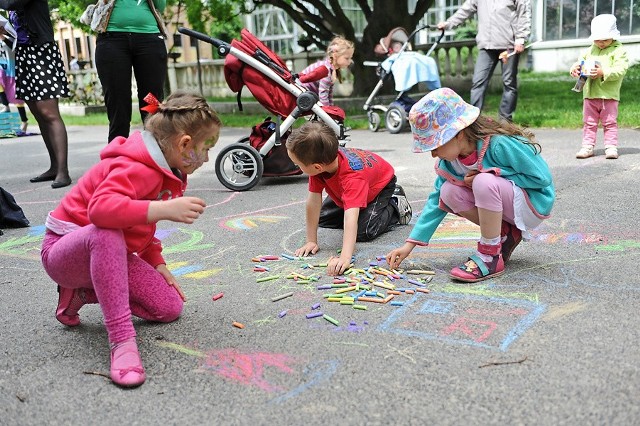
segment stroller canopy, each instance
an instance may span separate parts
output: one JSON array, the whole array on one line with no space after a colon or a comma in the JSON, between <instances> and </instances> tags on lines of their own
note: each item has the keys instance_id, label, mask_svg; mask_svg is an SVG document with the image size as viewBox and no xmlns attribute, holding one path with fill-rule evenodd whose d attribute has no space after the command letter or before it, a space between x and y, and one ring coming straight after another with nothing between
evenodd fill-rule
<instances>
[{"instance_id":1,"label":"stroller canopy","mask_svg":"<svg viewBox=\"0 0 640 426\"><path fill-rule=\"evenodd\" d=\"M241 40L232 40L231 46L259 60L264 63L281 77L282 81L278 82L273 80L259 71L232 55L227 55L225 59L224 72L228 86L235 93L240 93L245 84L257 101L271 113L283 117L287 117L296 106L296 97L284 88L283 84L293 84L292 75L283 61L256 37L244 28L241 32Z\"/></svg>"},{"instance_id":2,"label":"stroller canopy","mask_svg":"<svg viewBox=\"0 0 640 426\"><path fill-rule=\"evenodd\" d=\"M396 27L390 31L386 37L380 39L379 44L374 48L374 52L379 55L390 55L399 52L404 44L409 39L409 35L406 30L402 27Z\"/></svg>"}]
</instances>

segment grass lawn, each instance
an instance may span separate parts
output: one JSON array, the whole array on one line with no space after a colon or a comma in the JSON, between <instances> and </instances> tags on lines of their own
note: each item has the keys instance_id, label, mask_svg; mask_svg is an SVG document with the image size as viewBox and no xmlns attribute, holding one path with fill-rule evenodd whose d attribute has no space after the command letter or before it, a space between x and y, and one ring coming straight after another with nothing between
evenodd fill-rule
<instances>
[{"instance_id":1,"label":"grass lawn","mask_svg":"<svg viewBox=\"0 0 640 426\"><path fill-rule=\"evenodd\" d=\"M582 124L582 94L571 91L576 81L566 73L545 73L519 72L519 91L518 106L513 121L526 127L539 128L580 128ZM640 127L640 101L640 63L629 69L623 81L618 123L620 127L635 128ZM244 127L248 129L263 120L264 116L240 113L220 115L225 127ZM64 120L67 125L94 125L109 124L105 114L92 114L85 116L64 116ZM501 86L487 94L483 113L496 117L501 97ZM347 112L346 125L356 129L365 129L369 126L361 108ZM140 116L133 113L133 124L140 124ZM465 99L469 98L469 93L460 93ZM234 97L226 101L236 101Z\"/></svg>"}]
</instances>

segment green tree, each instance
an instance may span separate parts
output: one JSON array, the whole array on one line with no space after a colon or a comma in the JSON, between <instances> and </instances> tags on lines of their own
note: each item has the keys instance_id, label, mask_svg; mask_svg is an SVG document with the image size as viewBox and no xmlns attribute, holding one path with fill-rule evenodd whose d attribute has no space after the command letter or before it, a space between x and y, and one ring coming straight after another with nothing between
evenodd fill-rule
<instances>
[{"instance_id":1,"label":"green tree","mask_svg":"<svg viewBox=\"0 0 640 426\"><path fill-rule=\"evenodd\" d=\"M185 12L189 23L182 22L197 31L212 35L227 34L233 35L238 34L242 24L239 15L240 7L237 1L229 0L198 1L194 0L167 0L167 7L162 15L166 24L176 21L175 14L179 9L183 17ZM49 4L54 20L63 19L77 27L89 32L90 30L87 26L79 22L79 18L88 5L95 3L98 0L50 0Z\"/></svg>"},{"instance_id":2,"label":"green tree","mask_svg":"<svg viewBox=\"0 0 640 426\"><path fill-rule=\"evenodd\" d=\"M187 11L188 23L183 24L193 29L225 40L237 34L241 24L239 16L244 13L250 13L256 6L271 5L284 11L319 47L326 48L328 41L335 35L342 35L354 42L356 47L354 57L355 95L364 95L370 92L377 79L371 69L363 66L363 62L374 58L373 50L379 40L395 27L403 27L409 32L414 30L423 16L436 0L417 0L413 13L408 13L406 1L383 0L353 0L361 9L367 23L361 40L356 40L354 25L338 0L254 0L250 2L242 0L167 0L168 7L178 5ZM50 0L50 7L59 11L54 16L62 16L73 24L85 28L77 20L87 5L95 0ZM165 14L165 22L172 22L175 8L167 7Z\"/></svg>"}]
</instances>

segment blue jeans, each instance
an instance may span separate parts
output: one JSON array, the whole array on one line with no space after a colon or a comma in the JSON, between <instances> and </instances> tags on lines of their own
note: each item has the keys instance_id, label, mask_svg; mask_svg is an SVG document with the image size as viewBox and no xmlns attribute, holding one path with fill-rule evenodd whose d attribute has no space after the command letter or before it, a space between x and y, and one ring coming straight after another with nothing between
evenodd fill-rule
<instances>
[{"instance_id":1,"label":"blue jeans","mask_svg":"<svg viewBox=\"0 0 640 426\"><path fill-rule=\"evenodd\" d=\"M95 56L97 72L103 89L109 122L109 129L108 142L118 136L129 137L132 112L132 69L136 79L138 103L140 107L147 105L142 99L151 92L158 100L162 100L167 71L167 51L164 39L160 34L151 34L120 32L106 32L98 35L97 39ZM140 110L141 117L144 122L147 113Z\"/></svg>"},{"instance_id":2,"label":"blue jeans","mask_svg":"<svg viewBox=\"0 0 640 426\"><path fill-rule=\"evenodd\" d=\"M478 55L474 71L470 96L470 103L478 108L482 109L486 92L488 88L490 80L497 65L500 61L499 56L505 49L494 50L480 49ZM511 121L516 108L518 91L517 86L517 78L518 66L520 55L516 54L507 59L507 63L502 65L503 94L499 108L499 114L501 117Z\"/></svg>"}]
</instances>

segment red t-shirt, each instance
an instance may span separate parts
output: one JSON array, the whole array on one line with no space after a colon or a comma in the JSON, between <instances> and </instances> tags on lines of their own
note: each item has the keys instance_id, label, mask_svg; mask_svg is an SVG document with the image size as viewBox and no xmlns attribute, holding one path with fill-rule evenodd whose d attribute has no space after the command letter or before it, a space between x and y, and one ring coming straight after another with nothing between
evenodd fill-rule
<instances>
[{"instance_id":1,"label":"red t-shirt","mask_svg":"<svg viewBox=\"0 0 640 426\"><path fill-rule=\"evenodd\" d=\"M320 193L324 190L338 206L346 210L350 208L365 208L393 178L395 172L392 166L380 156L371 152L359 149L340 147L338 154L338 170L333 174L323 173L309 178L309 192Z\"/></svg>"}]
</instances>

